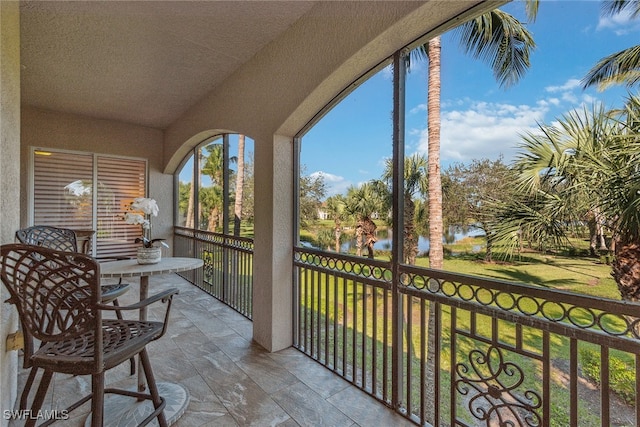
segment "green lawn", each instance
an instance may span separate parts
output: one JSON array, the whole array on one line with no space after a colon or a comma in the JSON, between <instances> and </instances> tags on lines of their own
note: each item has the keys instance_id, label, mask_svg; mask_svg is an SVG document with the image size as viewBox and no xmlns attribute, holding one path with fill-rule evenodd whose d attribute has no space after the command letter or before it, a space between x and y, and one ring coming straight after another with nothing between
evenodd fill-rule
<instances>
[{"instance_id":1,"label":"green lawn","mask_svg":"<svg viewBox=\"0 0 640 427\"><path fill-rule=\"evenodd\" d=\"M508 262L496 261L489 263L483 260L484 252L475 253L469 252L463 252L455 256L447 256L444 263L444 270L535 285L575 292L600 297L620 299L617 286L611 275L611 266L601 263L599 258L578 255L570 256L555 254L546 254L529 251ZM469 238L457 244L459 250L462 245L465 250L480 245L484 246L484 238ZM428 259L424 258L419 260L417 264L423 266L428 266ZM577 253L583 253L587 250L579 247Z\"/></svg>"},{"instance_id":2,"label":"green lawn","mask_svg":"<svg viewBox=\"0 0 640 427\"><path fill-rule=\"evenodd\" d=\"M469 238L452 245L446 245L445 270L460 273L497 279L615 299L620 299L616 284L610 274L612 266L601 263L600 259L584 256L569 256L528 251L510 262L498 261L489 263L484 261L484 240L480 238ZM370 319L366 321L362 316L364 307L357 303L364 292L350 281L345 281L329 276L323 284L316 284L313 300L307 300L311 296L303 291L303 306L315 314L319 326L323 323L326 315L330 324L337 320L345 329L341 332L330 330L332 339L344 335L357 338L345 340L344 344L338 341L336 351L339 355L345 346L347 354L356 353L356 360L360 360L361 354L357 344L365 336L369 352L374 344L378 344L377 351L382 350L383 336L390 342L389 331L384 329L380 322L374 330ZM571 399L567 389L558 374L553 373L551 384L553 426L563 426L568 422L566 411ZM542 375L541 366L528 357L506 351L508 358L523 369L523 389L539 390ZM413 386L420 387L420 322L414 322L412 328L412 349L404 348L406 360L411 360ZM452 368L449 364L451 353L451 331L445 326L441 336L443 346L441 355L442 391L448 396ZM560 366L568 364L569 338L553 335L551 339L552 360ZM533 328L524 327L523 347L538 354L541 347L542 332ZM581 399L579 412L582 426L599 425L598 413ZM456 341L456 352L461 361L480 344L473 339L457 336ZM501 322L501 342L515 342L515 327ZM480 316L476 326L478 334L490 336L492 324L487 317ZM469 315L462 310L457 313L458 327L468 329ZM611 356L618 358L628 366L633 366L632 356L612 350ZM443 307L443 324L447 325L452 314L450 308ZM388 261L390 253L377 250L376 257ZM426 257L417 259L417 266L428 267L429 261ZM368 355L361 362L368 366L373 366L372 356ZM590 350L594 345L582 342L579 349ZM571 252L578 254L586 253L585 247L578 247ZM442 408L448 408L448 399L443 397ZM372 306L365 311L370 314L375 311ZM358 306L358 317L353 311ZM383 359L378 354L378 364ZM414 397L419 394L416 388Z\"/></svg>"}]
</instances>

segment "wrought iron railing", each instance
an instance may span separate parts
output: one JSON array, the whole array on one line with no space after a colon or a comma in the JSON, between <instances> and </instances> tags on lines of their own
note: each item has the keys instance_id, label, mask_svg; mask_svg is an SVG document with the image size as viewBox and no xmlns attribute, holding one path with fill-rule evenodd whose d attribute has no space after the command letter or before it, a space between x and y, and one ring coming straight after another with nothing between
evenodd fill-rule
<instances>
[{"instance_id":1,"label":"wrought iron railing","mask_svg":"<svg viewBox=\"0 0 640 427\"><path fill-rule=\"evenodd\" d=\"M174 255L195 257L203 259L205 265L201 271L187 272L181 275L186 279L250 319L252 318L253 264L253 239L246 238L181 227L174 227Z\"/></svg>"},{"instance_id":2,"label":"wrought iron railing","mask_svg":"<svg viewBox=\"0 0 640 427\"><path fill-rule=\"evenodd\" d=\"M493 426L589 426L638 425L640 418L639 392L640 386L640 342L638 338L640 305L531 286L440 271L300 248L294 248L294 270L297 277L295 346L302 351L420 425ZM625 385L620 378L627 376Z\"/></svg>"}]
</instances>

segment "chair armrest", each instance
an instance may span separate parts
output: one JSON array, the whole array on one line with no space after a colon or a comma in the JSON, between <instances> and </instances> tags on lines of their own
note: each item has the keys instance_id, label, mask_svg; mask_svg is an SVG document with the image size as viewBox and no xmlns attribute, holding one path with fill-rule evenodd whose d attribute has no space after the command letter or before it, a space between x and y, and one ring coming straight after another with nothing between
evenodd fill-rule
<instances>
[{"instance_id":1,"label":"chair armrest","mask_svg":"<svg viewBox=\"0 0 640 427\"><path fill-rule=\"evenodd\" d=\"M110 305L98 304L98 307L102 310L116 311L127 310L134 310L142 308L160 300L166 301L167 300L171 300L174 295L179 293L179 291L176 287L168 290L155 294L143 300L133 304L125 306L114 306Z\"/></svg>"},{"instance_id":2,"label":"chair armrest","mask_svg":"<svg viewBox=\"0 0 640 427\"><path fill-rule=\"evenodd\" d=\"M178 288L173 288L154 295L139 302L128 306L117 306L98 304L98 307L102 310L118 311L139 309L147 306L155 302L162 300L163 303L167 303L167 307L166 307L162 330L160 334L156 339L162 337L166 332L173 296L179 293Z\"/></svg>"}]
</instances>

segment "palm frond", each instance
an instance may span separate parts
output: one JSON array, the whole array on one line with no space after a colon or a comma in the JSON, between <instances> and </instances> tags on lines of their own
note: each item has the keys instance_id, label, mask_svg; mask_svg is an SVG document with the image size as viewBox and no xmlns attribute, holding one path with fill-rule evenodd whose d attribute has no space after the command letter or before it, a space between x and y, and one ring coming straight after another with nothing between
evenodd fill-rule
<instances>
[{"instance_id":1,"label":"palm frond","mask_svg":"<svg viewBox=\"0 0 640 427\"><path fill-rule=\"evenodd\" d=\"M640 44L615 53L601 59L587 74L581 81L583 88L593 86L597 86L600 91L614 85L625 85L629 87L634 85L640 82Z\"/></svg>"},{"instance_id":2,"label":"palm frond","mask_svg":"<svg viewBox=\"0 0 640 427\"><path fill-rule=\"evenodd\" d=\"M615 15L625 10L629 11L632 18L637 18L640 14L640 3L636 0L608 0L603 2L602 7L602 11L603 15Z\"/></svg>"},{"instance_id":3,"label":"palm frond","mask_svg":"<svg viewBox=\"0 0 640 427\"><path fill-rule=\"evenodd\" d=\"M457 29L460 39L461 48L466 52L488 64L492 69L494 76L501 87L511 87L522 78L530 65L530 53L536 46L532 35L521 22L511 15L498 9L495 9L463 24Z\"/></svg>"},{"instance_id":4,"label":"palm frond","mask_svg":"<svg viewBox=\"0 0 640 427\"><path fill-rule=\"evenodd\" d=\"M510 258L518 248L522 246L524 240L543 248L551 246L558 247L566 245L568 241L566 234L570 224L574 219L571 211L567 209L566 203L560 196L542 192L538 192L535 196L517 197L502 205L495 205L494 209L496 213L493 220L487 223L493 237L493 245L496 249L500 248L505 257Z\"/></svg>"}]
</instances>

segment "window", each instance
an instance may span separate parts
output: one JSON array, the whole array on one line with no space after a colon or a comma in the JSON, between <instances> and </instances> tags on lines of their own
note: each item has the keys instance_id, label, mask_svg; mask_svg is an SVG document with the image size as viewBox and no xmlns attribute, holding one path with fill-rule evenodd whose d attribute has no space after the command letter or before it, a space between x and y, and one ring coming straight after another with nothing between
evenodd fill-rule
<instances>
[{"instance_id":1,"label":"window","mask_svg":"<svg viewBox=\"0 0 640 427\"><path fill-rule=\"evenodd\" d=\"M178 172L178 206L176 220L177 226L245 237L253 237L253 205L253 140L240 134L223 134L204 141L184 160L183 165Z\"/></svg>"},{"instance_id":2,"label":"window","mask_svg":"<svg viewBox=\"0 0 640 427\"><path fill-rule=\"evenodd\" d=\"M131 201L146 194L147 182L147 160L88 153L60 151L44 149L33 149L32 154L33 161L32 198L32 225L50 225L78 230L95 230L94 238L90 246L94 254L101 257L114 256L134 256L136 248L135 239L142 234L139 226L127 224L123 221L123 215Z\"/></svg>"},{"instance_id":3,"label":"window","mask_svg":"<svg viewBox=\"0 0 640 427\"><path fill-rule=\"evenodd\" d=\"M387 61L357 83L357 87L324 114L300 139L299 180L300 189L298 197L299 222L298 231L301 246L356 255L373 257L374 250L390 252L393 235L390 230L391 218L390 199L377 183L382 181L386 185L390 171L393 143L393 123L392 119L393 103L393 69Z\"/></svg>"}]
</instances>

